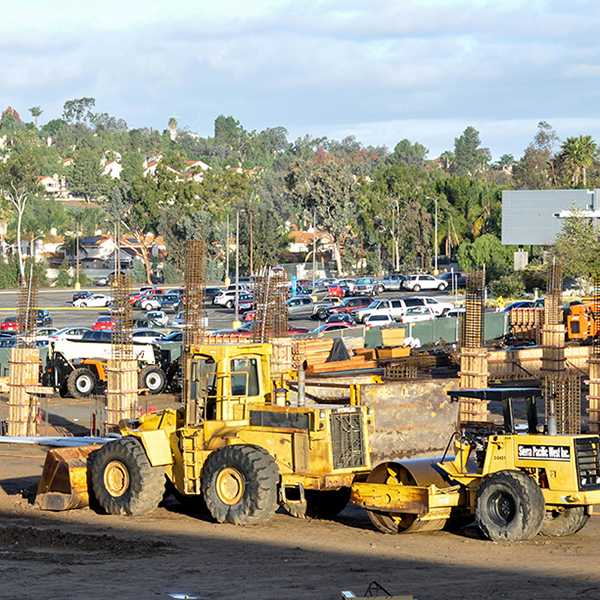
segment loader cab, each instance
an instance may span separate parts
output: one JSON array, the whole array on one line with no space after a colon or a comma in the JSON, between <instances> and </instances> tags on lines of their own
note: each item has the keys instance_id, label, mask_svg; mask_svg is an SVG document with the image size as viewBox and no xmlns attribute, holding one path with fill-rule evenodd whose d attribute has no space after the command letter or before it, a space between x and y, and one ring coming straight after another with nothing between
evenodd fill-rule
<instances>
[{"instance_id":1,"label":"loader cab","mask_svg":"<svg viewBox=\"0 0 600 600\"><path fill-rule=\"evenodd\" d=\"M186 425L198 424L204 421L240 421L249 419L248 405L270 403L272 399L273 389L270 373L270 356L271 350L268 344L213 344L190 347L186 361L186 366L189 377L184 377L184 382L189 381L184 390Z\"/></svg>"}]
</instances>

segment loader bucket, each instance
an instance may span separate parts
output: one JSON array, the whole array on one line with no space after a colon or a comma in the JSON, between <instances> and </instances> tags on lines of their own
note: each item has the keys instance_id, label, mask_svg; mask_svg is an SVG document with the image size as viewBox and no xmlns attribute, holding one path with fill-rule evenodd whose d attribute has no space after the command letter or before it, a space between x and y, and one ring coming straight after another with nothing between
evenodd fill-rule
<instances>
[{"instance_id":1,"label":"loader bucket","mask_svg":"<svg viewBox=\"0 0 600 600\"><path fill-rule=\"evenodd\" d=\"M89 503L89 497L87 467L87 459L90 453L98 449L100 445L88 445L88 446L61 448L49 450L46 457L41 478L36 495L35 505L42 510L60 511L86 507Z\"/></svg>"}]
</instances>

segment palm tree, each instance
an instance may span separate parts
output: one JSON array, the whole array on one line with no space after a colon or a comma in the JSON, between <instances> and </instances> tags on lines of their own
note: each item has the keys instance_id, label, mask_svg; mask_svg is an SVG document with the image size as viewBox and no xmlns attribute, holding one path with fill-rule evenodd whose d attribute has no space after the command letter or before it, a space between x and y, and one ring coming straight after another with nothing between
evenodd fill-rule
<instances>
[{"instance_id":1,"label":"palm tree","mask_svg":"<svg viewBox=\"0 0 600 600\"><path fill-rule=\"evenodd\" d=\"M173 142L175 142L177 138L177 121L175 117L171 117L168 121L168 128L170 137Z\"/></svg>"},{"instance_id":2,"label":"palm tree","mask_svg":"<svg viewBox=\"0 0 600 600\"><path fill-rule=\"evenodd\" d=\"M37 128L38 123L38 119L41 115L43 111L42 110L40 106L34 106L28 109L32 116L33 123L34 123Z\"/></svg>"},{"instance_id":3,"label":"palm tree","mask_svg":"<svg viewBox=\"0 0 600 600\"><path fill-rule=\"evenodd\" d=\"M590 135L580 135L582 136L568 138L561 146L560 159L571 171L571 185L576 188L581 180L583 188L587 187L587 169L592 166L597 155L598 147Z\"/></svg>"}]
</instances>

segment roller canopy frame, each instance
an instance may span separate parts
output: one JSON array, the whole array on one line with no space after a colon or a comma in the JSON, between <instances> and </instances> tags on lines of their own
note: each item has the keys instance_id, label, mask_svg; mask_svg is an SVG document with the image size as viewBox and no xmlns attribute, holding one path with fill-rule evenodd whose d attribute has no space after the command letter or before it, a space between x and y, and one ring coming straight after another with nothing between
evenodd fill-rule
<instances>
[{"instance_id":1,"label":"roller canopy frame","mask_svg":"<svg viewBox=\"0 0 600 600\"><path fill-rule=\"evenodd\" d=\"M514 422L513 409L513 400L521 400L526 401L528 429L528 433L533 434L537 434L538 421L537 416L536 403L537 399L542 397L541 390L539 387L516 387L512 388L488 388L451 390L447 392L452 401L458 401L460 397L469 398L474 398L490 402L501 402L503 407L504 427L506 433L515 434L517 433Z\"/></svg>"}]
</instances>

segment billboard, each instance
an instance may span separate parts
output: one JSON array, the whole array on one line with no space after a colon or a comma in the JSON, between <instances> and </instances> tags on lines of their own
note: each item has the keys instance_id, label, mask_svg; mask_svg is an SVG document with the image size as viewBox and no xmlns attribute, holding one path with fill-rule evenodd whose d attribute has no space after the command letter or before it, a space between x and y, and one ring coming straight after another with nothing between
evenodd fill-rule
<instances>
[{"instance_id":1,"label":"billboard","mask_svg":"<svg viewBox=\"0 0 600 600\"><path fill-rule=\"evenodd\" d=\"M573 209L584 211L595 210L600 207L600 190L591 191L587 190L514 190L502 192L502 243L506 245L554 245L556 235L561 231L563 219L558 214Z\"/></svg>"}]
</instances>

